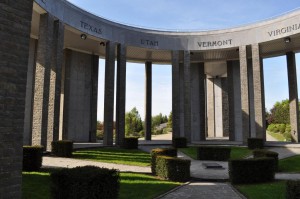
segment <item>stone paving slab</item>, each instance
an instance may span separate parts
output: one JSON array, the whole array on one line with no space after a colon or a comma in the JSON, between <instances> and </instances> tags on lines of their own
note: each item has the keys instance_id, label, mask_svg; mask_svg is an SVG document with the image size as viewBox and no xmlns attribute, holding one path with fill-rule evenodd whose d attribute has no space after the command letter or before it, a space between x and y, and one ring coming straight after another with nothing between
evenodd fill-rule
<instances>
[{"instance_id":1,"label":"stone paving slab","mask_svg":"<svg viewBox=\"0 0 300 199\"><path fill-rule=\"evenodd\" d=\"M151 168L149 167L145 167L135 166L116 164L99 162L84 160L75 159L69 158L49 157L43 157L43 162L42 166L45 167L51 167L68 168L72 168L80 166L85 166L89 165L94 166L107 168L112 169L117 169L123 172L127 172L146 173L151 173Z\"/></svg>"},{"instance_id":2,"label":"stone paving slab","mask_svg":"<svg viewBox=\"0 0 300 199\"><path fill-rule=\"evenodd\" d=\"M300 174L298 173L276 173L275 175L275 179L280 180L300 180Z\"/></svg>"},{"instance_id":3,"label":"stone paving slab","mask_svg":"<svg viewBox=\"0 0 300 199\"><path fill-rule=\"evenodd\" d=\"M226 183L222 183L202 182L192 182L182 187L159 198L164 199L216 199L240 199L245 198L236 192L230 184Z\"/></svg>"}]
</instances>

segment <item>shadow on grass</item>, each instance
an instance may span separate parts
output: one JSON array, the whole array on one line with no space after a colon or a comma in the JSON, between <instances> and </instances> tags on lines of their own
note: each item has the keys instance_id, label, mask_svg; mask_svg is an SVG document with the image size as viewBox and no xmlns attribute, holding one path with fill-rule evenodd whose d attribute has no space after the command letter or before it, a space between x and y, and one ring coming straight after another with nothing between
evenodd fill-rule
<instances>
[{"instance_id":1,"label":"shadow on grass","mask_svg":"<svg viewBox=\"0 0 300 199\"><path fill-rule=\"evenodd\" d=\"M50 172L55 170L49 169L43 169L38 172L23 172L22 179L23 180L22 187L22 198L25 199L49 199L50 197Z\"/></svg>"},{"instance_id":2,"label":"shadow on grass","mask_svg":"<svg viewBox=\"0 0 300 199\"><path fill-rule=\"evenodd\" d=\"M99 149L89 150L81 150L73 152L73 158L82 159L94 160L95 161L111 163L124 164L140 166L149 166L151 161L150 154L143 152L139 150L130 150L110 148L109 149L105 148L97 148Z\"/></svg>"},{"instance_id":3,"label":"shadow on grass","mask_svg":"<svg viewBox=\"0 0 300 199\"><path fill-rule=\"evenodd\" d=\"M139 198L148 199L153 198L166 192L175 187L180 185L181 183L160 180L153 176L144 174L126 173L120 173L120 191L119 198L122 199L141 199ZM51 198L50 195L50 173L56 169L43 169L39 172L23 172L23 185L22 189L23 193L22 199L47 199Z\"/></svg>"},{"instance_id":4,"label":"shadow on grass","mask_svg":"<svg viewBox=\"0 0 300 199\"><path fill-rule=\"evenodd\" d=\"M231 159L236 159L245 158L251 155L252 155L252 151L246 147L240 147L232 146L231 149L231 153L230 155ZM189 147L187 148L180 148L179 150L183 153L195 160L197 159L197 147Z\"/></svg>"}]
</instances>

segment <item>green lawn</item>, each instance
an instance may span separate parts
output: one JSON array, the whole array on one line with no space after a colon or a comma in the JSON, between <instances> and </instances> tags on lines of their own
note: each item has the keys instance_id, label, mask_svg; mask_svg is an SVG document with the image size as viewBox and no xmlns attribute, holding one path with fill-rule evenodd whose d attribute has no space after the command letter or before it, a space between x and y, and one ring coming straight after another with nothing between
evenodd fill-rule
<instances>
[{"instance_id":1,"label":"green lawn","mask_svg":"<svg viewBox=\"0 0 300 199\"><path fill-rule=\"evenodd\" d=\"M246 147L237 147L233 146L235 147L231 147L231 158L233 159L244 158L250 155L252 155L252 151L250 150ZM190 157L194 159L198 158L197 157L197 152L196 147L189 147L187 148L180 148L179 150Z\"/></svg>"},{"instance_id":2,"label":"green lawn","mask_svg":"<svg viewBox=\"0 0 300 199\"><path fill-rule=\"evenodd\" d=\"M300 170L300 155L295 155L297 156L294 156L287 158L279 160L279 171L284 172L298 172L299 174Z\"/></svg>"},{"instance_id":3,"label":"green lawn","mask_svg":"<svg viewBox=\"0 0 300 199\"><path fill-rule=\"evenodd\" d=\"M264 183L257 184L241 185L235 185L235 189L236 188L245 196L249 199L283 199L285 198L286 190L286 181L274 181L276 182Z\"/></svg>"},{"instance_id":4,"label":"green lawn","mask_svg":"<svg viewBox=\"0 0 300 199\"><path fill-rule=\"evenodd\" d=\"M126 199L128 198L133 199L141 199L139 198L148 199L154 198L157 196L168 191L173 188L182 184L177 182L163 181L156 178L156 177L144 174L124 173L120 173L121 182L120 185L120 192L119 199ZM23 184L22 189L23 195L22 199L50 199L50 171L46 170L42 170L41 172L23 172Z\"/></svg>"},{"instance_id":5,"label":"green lawn","mask_svg":"<svg viewBox=\"0 0 300 199\"><path fill-rule=\"evenodd\" d=\"M149 153L144 152L140 150L129 150L117 148L98 148L94 149L86 149L80 150L73 152L73 158L89 160L101 162L130 165L141 166L150 166L151 158Z\"/></svg>"},{"instance_id":6,"label":"green lawn","mask_svg":"<svg viewBox=\"0 0 300 199\"><path fill-rule=\"evenodd\" d=\"M285 137L281 134L280 133L276 133L268 131L267 132L267 133L277 140L280 141L286 141Z\"/></svg>"}]
</instances>

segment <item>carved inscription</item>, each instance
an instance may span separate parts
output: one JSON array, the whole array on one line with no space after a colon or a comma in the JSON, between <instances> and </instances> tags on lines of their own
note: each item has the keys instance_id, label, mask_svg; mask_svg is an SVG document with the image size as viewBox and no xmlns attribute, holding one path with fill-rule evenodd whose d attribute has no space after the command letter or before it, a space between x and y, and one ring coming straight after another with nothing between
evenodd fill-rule
<instances>
[{"instance_id":1,"label":"carved inscription","mask_svg":"<svg viewBox=\"0 0 300 199\"><path fill-rule=\"evenodd\" d=\"M300 28L300 22L299 24L295 24L288 26L276 29L268 32L269 37L272 37L280 35L291 32L297 30L299 30Z\"/></svg>"},{"instance_id":2,"label":"carved inscription","mask_svg":"<svg viewBox=\"0 0 300 199\"><path fill-rule=\"evenodd\" d=\"M80 20L81 24L81 27L87 30L98 34L102 34L102 29L98 27L95 27L85 22L81 21Z\"/></svg>"},{"instance_id":3,"label":"carved inscription","mask_svg":"<svg viewBox=\"0 0 300 199\"><path fill-rule=\"evenodd\" d=\"M211 41L207 41L201 42L203 41L197 42L199 47L201 48L201 47L205 48L208 47L212 47L219 46L217 47L224 46L230 46L232 43L232 39L229 39L225 40Z\"/></svg>"},{"instance_id":4,"label":"carved inscription","mask_svg":"<svg viewBox=\"0 0 300 199\"><path fill-rule=\"evenodd\" d=\"M153 46L158 46L159 44L159 42L158 41L143 39L141 39L141 43L142 45Z\"/></svg>"}]
</instances>

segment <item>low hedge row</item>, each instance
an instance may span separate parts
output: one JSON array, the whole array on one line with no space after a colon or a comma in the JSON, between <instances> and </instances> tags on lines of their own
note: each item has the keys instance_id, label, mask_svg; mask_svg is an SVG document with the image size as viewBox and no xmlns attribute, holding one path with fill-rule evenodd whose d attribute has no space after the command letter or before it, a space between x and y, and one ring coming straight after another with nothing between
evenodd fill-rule
<instances>
[{"instance_id":1,"label":"low hedge row","mask_svg":"<svg viewBox=\"0 0 300 199\"><path fill-rule=\"evenodd\" d=\"M274 163L275 171L279 170L278 169L278 153L276 152L260 149L255 149L254 151L253 149L253 154L254 158L267 157L273 158L274 159Z\"/></svg>"},{"instance_id":2,"label":"low hedge row","mask_svg":"<svg viewBox=\"0 0 300 199\"><path fill-rule=\"evenodd\" d=\"M300 180L288 180L286 184L286 199L299 199L300 197Z\"/></svg>"},{"instance_id":3,"label":"low hedge row","mask_svg":"<svg viewBox=\"0 0 300 199\"><path fill-rule=\"evenodd\" d=\"M137 149L138 147L138 138L136 137L126 137L128 138L124 138L123 141L122 148L127 149Z\"/></svg>"},{"instance_id":4,"label":"low hedge row","mask_svg":"<svg viewBox=\"0 0 300 199\"><path fill-rule=\"evenodd\" d=\"M211 146L199 146L201 147L197 147L197 160L207 160L222 161L226 161L230 159L231 148L229 147Z\"/></svg>"},{"instance_id":5,"label":"low hedge row","mask_svg":"<svg viewBox=\"0 0 300 199\"><path fill-rule=\"evenodd\" d=\"M51 143L52 147L52 151L51 151L53 155L60 157L70 157L72 156L73 148L73 141L67 140L60 140L58 141L54 141Z\"/></svg>"},{"instance_id":6,"label":"low hedge row","mask_svg":"<svg viewBox=\"0 0 300 199\"><path fill-rule=\"evenodd\" d=\"M102 168L91 166L86 166L84 167L78 167L70 169L64 169L51 173L51 183L52 181L51 192L52 198L59 199L94 199L98 198L109 199L117 199L119 194L120 182L119 173L117 170L111 169Z\"/></svg>"},{"instance_id":7,"label":"low hedge row","mask_svg":"<svg viewBox=\"0 0 300 199\"><path fill-rule=\"evenodd\" d=\"M151 168L152 174L156 175L156 160L157 156L164 156L177 157L177 149L173 148L156 148L151 151Z\"/></svg>"},{"instance_id":8,"label":"low hedge row","mask_svg":"<svg viewBox=\"0 0 300 199\"><path fill-rule=\"evenodd\" d=\"M251 149L260 149L264 148L264 139L260 138L248 138L248 143L247 141L248 145L248 148Z\"/></svg>"},{"instance_id":9,"label":"low hedge row","mask_svg":"<svg viewBox=\"0 0 300 199\"><path fill-rule=\"evenodd\" d=\"M183 137L175 137L177 138L173 138L172 142L172 146L175 148L187 148L187 138Z\"/></svg>"},{"instance_id":10,"label":"low hedge row","mask_svg":"<svg viewBox=\"0 0 300 199\"><path fill-rule=\"evenodd\" d=\"M190 169L191 161L189 160L181 159L173 157L165 156L157 156L156 161L156 174L161 178L173 181L184 182L189 180L190 178Z\"/></svg>"},{"instance_id":11,"label":"low hedge row","mask_svg":"<svg viewBox=\"0 0 300 199\"><path fill-rule=\"evenodd\" d=\"M41 168L42 164L42 156L44 148L43 146L23 146L23 171L37 171Z\"/></svg>"},{"instance_id":12,"label":"low hedge row","mask_svg":"<svg viewBox=\"0 0 300 199\"><path fill-rule=\"evenodd\" d=\"M268 182L274 180L275 172L274 158L265 157L262 158L244 159L229 160L229 171L230 181L234 184L244 184L253 183Z\"/></svg>"}]
</instances>

